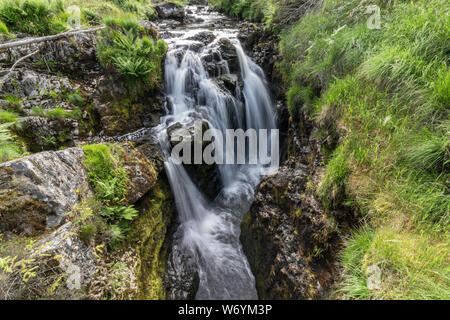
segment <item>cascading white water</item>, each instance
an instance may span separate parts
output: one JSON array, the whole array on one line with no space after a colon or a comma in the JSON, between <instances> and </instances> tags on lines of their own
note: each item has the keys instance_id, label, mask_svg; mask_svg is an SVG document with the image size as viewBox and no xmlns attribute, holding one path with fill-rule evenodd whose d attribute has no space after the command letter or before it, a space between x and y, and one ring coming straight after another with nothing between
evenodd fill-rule
<instances>
[{"instance_id":1,"label":"cascading white water","mask_svg":"<svg viewBox=\"0 0 450 320\"><path fill-rule=\"evenodd\" d=\"M177 38L171 39L165 65L165 81L166 95L171 105L168 116L163 117L157 131L165 160L165 168L175 198L180 224L178 232L182 234L182 248L187 251L198 268L199 278L199 287L196 295L196 299L257 299L255 281L239 240L241 217L248 209L252 201L254 189L261 177L263 165L218 165L218 170L222 184L222 189L214 201L208 201L189 176L184 166L175 164L170 156L171 148L166 129L175 122L188 123L196 119L207 121L210 127L218 129L225 133L225 129L236 128L272 129L276 127L273 107L262 70L246 56L239 42L233 33L216 32L216 40L197 52L191 50L185 34ZM205 69L201 58L213 49L217 41L222 37L229 39L235 47L239 59L240 71L243 82L243 102L241 92L232 93L221 90ZM229 74L229 66L225 62L217 71L221 74Z\"/></svg>"}]
</instances>

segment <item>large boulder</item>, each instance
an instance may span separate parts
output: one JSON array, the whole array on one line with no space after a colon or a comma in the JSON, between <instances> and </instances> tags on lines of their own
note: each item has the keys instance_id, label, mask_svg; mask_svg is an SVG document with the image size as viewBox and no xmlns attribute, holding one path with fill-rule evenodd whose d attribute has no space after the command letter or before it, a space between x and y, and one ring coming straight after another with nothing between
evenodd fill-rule
<instances>
[{"instance_id":1,"label":"large boulder","mask_svg":"<svg viewBox=\"0 0 450 320\"><path fill-rule=\"evenodd\" d=\"M165 2L167 3L158 4L154 6L159 18L164 19L172 19L176 20L181 21L183 20L185 15L183 7L177 4L170 2Z\"/></svg>"},{"instance_id":2,"label":"large boulder","mask_svg":"<svg viewBox=\"0 0 450 320\"><path fill-rule=\"evenodd\" d=\"M53 260L53 269L54 273L66 275L66 283L62 285L74 293L81 289L86 289L88 285L92 280L96 270L96 258L94 255L94 250L79 238L76 227L71 222L67 222L54 231L46 235L35 244L36 251L31 257L39 260L44 259L49 259Z\"/></svg>"},{"instance_id":3,"label":"large boulder","mask_svg":"<svg viewBox=\"0 0 450 320\"><path fill-rule=\"evenodd\" d=\"M124 143L122 146L123 150L122 157L123 165L128 177L126 185L127 191L127 195L125 201L128 204L133 204L151 189L155 184L157 180L157 174L153 165L149 159L141 152L128 143Z\"/></svg>"},{"instance_id":4,"label":"large boulder","mask_svg":"<svg viewBox=\"0 0 450 320\"><path fill-rule=\"evenodd\" d=\"M13 231L20 233L33 233L38 230L55 227L63 221L67 212L86 195L90 194L89 185L83 164L84 154L82 148L70 148L59 151L46 151L0 164L0 232Z\"/></svg>"},{"instance_id":5,"label":"large boulder","mask_svg":"<svg viewBox=\"0 0 450 320\"><path fill-rule=\"evenodd\" d=\"M241 226L241 241L255 278L259 299L309 299L321 297L324 292L323 288L328 287L333 273L332 248L336 243L337 233L318 203L311 194L306 191L307 173L306 166L297 163L291 166L283 166L277 173L263 179L255 193L255 199L249 211L244 217Z\"/></svg>"}]
</instances>

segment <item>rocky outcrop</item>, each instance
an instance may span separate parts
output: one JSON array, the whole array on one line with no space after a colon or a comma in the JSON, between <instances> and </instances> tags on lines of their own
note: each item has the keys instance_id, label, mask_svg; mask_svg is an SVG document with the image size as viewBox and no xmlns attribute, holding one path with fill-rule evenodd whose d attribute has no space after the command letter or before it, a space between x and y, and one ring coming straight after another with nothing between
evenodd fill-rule
<instances>
[{"instance_id":1,"label":"rocky outcrop","mask_svg":"<svg viewBox=\"0 0 450 320\"><path fill-rule=\"evenodd\" d=\"M223 38L222 38L218 40L218 44L221 54L222 58L227 61L230 73L238 73L240 72L239 61L236 51L236 49L229 39Z\"/></svg>"},{"instance_id":2,"label":"rocky outcrop","mask_svg":"<svg viewBox=\"0 0 450 320\"><path fill-rule=\"evenodd\" d=\"M125 204L132 204L136 202L154 186L157 180L157 174L153 165L147 157L138 150L132 147L131 144L126 143L122 145L124 151L121 158L123 165L128 177L126 185L127 193L125 200Z\"/></svg>"},{"instance_id":3,"label":"rocky outcrop","mask_svg":"<svg viewBox=\"0 0 450 320\"><path fill-rule=\"evenodd\" d=\"M35 244L36 249L31 258L38 259L47 256L53 260L53 268L54 272L67 276L67 284L71 290L85 290L93 278L96 268L96 258L93 253L93 249L87 245L79 238L75 228L71 222L68 222L63 225L53 232L46 235Z\"/></svg>"},{"instance_id":4,"label":"rocky outcrop","mask_svg":"<svg viewBox=\"0 0 450 320\"><path fill-rule=\"evenodd\" d=\"M323 211L312 195L306 189L308 174L307 167L300 164L293 164L289 166L283 166L276 174L266 177L257 188L254 201L249 212L245 215L241 227L241 241L255 277L258 294L260 299L308 299L321 297L323 293L323 288L328 286L331 278L333 268L332 259L332 248L336 245L337 235L334 222Z\"/></svg>"},{"instance_id":5,"label":"rocky outcrop","mask_svg":"<svg viewBox=\"0 0 450 320\"><path fill-rule=\"evenodd\" d=\"M7 73L0 85L1 94L10 94L19 97L26 97L42 95L51 92L60 92L64 90L70 90L71 88L70 82L68 78L41 74L31 70L18 70Z\"/></svg>"},{"instance_id":6,"label":"rocky outcrop","mask_svg":"<svg viewBox=\"0 0 450 320\"><path fill-rule=\"evenodd\" d=\"M56 119L42 117L30 116L19 119L19 125L16 130L18 134L25 141L30 152L39 152L45 150L49 150L56 149L61 146L74 146L78 141L79 136L78 121L66 118Z\"/></svg>"},{"instance_id":7,"label":"rocky outcrop","mask_svg":"<svg viewBox=\"0 0 450 320\"><path fill-rule=\"evenodd\" d=\"M100 70L100 66L96 56L96 38L94 34L90 33L82 33L69 38L63 38L56 41L50 41L43 44L41 43L12 48L0 53L0 64L5 64L10 65L19 58L27 55L35 51L39 48L39 54L34 55L23 62L28 68L45 72L54 72L63 73L71 77L87 79Z\"/></svg>"},{"instance_id":8,"label":"rocky outcrop","mask_svg":"<svg viewBox=\"0 0 450 320\"><path fill-rule=\"evenodd\" d=\"M152 127L157 125L161 116L165 115L163 96L161 92L146 92L143 90L141 97L133 99L125 86L114 75L105 75L100 77L96 89L96 98L92 101L96 112L99 116L100 127L101 129L100 134L110 136L128 133L143 127Z\"/></svg>"},{"instance_id":9,"label":"rocky outcrop","mask_svg":"<svg viewBox=\"0 0 450 320\"><path fill-rule=\"evenodd\" d=\"M81 148L71 148L61 151L48 151L34 154L30 156L11 161L0 165L0 231L17 231L31 234L38 230L42 231L59 225L65 218L65 214L79 201L91 194L90 188L83 163L84 153ZM121 159L128 178L126 184L127 193L124 204L133 204L152 188L156 181L157 175L153 166L147 157L129 144L125 143L121 145L122 154Z\"/></svg>"},{"instance_id":10,"label":"rocky outcrop","mask_svg":"<svg viewBox=\"0 0 450 320\"><path fill-rule=\"evenodd\" d=\"M176 20L181 21L184 19L184 8L179 5L175 3L171 2L165 2L167 3L158 4L154 6L159 18L164 19L172 19Z\"/></svg>"},{"instance_id":11,"label":"rocky outcrop","mask_svg":"<svg viewBox=\"0 0 450 320\"><path fill-rule=\"evenodd\" d=\"M83 197L91 193L83 165L84 154L82 148L70 148L62 151L50 151L34 154L26 157L0 164L0 232L13 231L30 234L57 226L63 221L67 212Z\"/></svg>"}]
</instances>

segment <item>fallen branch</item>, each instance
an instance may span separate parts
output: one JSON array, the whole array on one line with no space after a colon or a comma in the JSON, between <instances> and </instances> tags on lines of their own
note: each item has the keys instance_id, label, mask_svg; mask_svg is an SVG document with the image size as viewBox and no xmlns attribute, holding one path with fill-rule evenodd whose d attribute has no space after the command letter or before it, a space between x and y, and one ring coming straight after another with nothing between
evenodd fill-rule
<instances>
[{"instance_id":1,"label":"fallen branch","mask_svg":"<svg viewBox=\"0 0 450 320\"><path fill-rule=\"evenodd\" d=\"M72 30L61 33L54 35L48 36L38 37L22 40L9 42L2 44L0 44L0 50L7 49L20 46L28 45L36 43L39 43L47 41L52 41L71 36L83 33L88 33L97 31L105 28L105 26L100 26L95 28L80 30Z\"/></svg>"},{"instance_id":2,"label":"fallen branch","mask_svg":"<svg viewBox=\"0 0 450 320\"><path fill-rule=\"evenodd\" d=\"M41 50L41 46L39 46L39 48L33 52L27 55L22 57L15 62L10 69L8 73L8 74L13 71L17 64L26 59L36 54Z\"/></svg>"}]
</instances>

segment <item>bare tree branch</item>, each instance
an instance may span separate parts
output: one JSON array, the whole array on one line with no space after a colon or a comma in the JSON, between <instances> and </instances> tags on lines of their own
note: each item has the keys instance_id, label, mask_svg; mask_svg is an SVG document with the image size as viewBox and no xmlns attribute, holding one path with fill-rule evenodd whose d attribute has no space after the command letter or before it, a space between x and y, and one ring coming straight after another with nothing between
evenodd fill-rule
<instances>
[{"instance_id":1,"label":"bare tree branch","mask_svg":"<svg viewBox=\"0 0 450 320\"><path fill-rule=\"evenodd\" d=\"M7 42L7 43L0 44L0 50L21 46L48 41L52 41L78 34L94 32L105 28L105 26L100 26L98 27L81 30L72 30L61 33L55 35L31 38L23 40Z\"/></svg>"}]
</instances>

